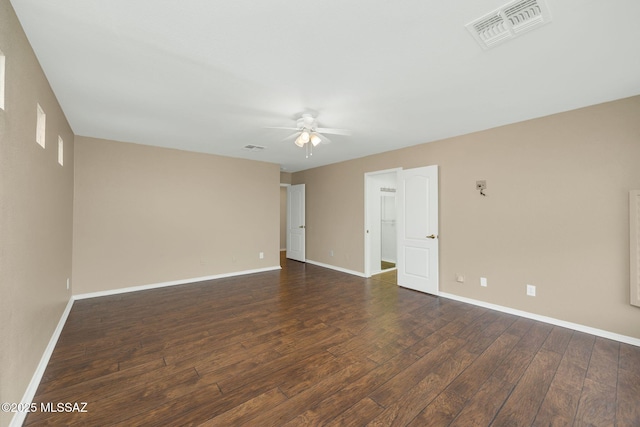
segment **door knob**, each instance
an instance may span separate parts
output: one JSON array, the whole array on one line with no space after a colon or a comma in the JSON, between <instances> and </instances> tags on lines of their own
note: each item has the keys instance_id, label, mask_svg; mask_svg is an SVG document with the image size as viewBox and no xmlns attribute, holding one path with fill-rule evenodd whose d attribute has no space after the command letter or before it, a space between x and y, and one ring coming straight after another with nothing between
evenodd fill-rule
<instances>
[{"instance_id":1,"label":"door knob","mask_svg":"<svg viewBox=\"0 0 640 427\"><path fill-rule=\"evenodd\" d=\"M437 237L436 235L432 234L428 236L425 237L431 239L436 239Z\"/></svg>"}]
</instances>

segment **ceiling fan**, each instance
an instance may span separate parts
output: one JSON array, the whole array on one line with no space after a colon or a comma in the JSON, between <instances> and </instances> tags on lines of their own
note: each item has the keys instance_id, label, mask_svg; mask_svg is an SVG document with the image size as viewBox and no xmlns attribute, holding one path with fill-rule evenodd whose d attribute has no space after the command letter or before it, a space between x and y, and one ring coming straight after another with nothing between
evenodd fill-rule
<instances>
[{"instance_id":1,"label":"ceiling fan","mask_svg":"<svg viewBox=\"0 0 640 427\"><path fill-rule=\"evenodd\" d=\"M306 148L306 157L313 156L313 148L321 143L331 143L331 140L324 134L347 135L351 135L350 131L343 129L325 128L319 127L317 119L311 113L303 113L300 118L296 120L296 127L271 127L274 129L281 129L294 130L295 132L283 141L295 138L294 142L297 147Z\"/></svg>"}]
</instances>

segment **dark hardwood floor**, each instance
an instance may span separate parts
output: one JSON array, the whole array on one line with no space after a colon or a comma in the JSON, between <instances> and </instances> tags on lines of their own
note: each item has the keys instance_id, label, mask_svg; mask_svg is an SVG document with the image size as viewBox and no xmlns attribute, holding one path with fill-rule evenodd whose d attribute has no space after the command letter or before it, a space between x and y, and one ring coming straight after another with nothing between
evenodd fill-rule
<instances>
[{"instance_id":1,"label":"dark hardwood floor","mask_svg":"<svg viewBox=\"0 0 640 427\"><path fill-rule=\"evenodd\" d=\"M33 401L37 403L87 402L86 412L37 412L29 414L24 425L144 426L295 426L308 425L491 426L640 426L640 348L507 314L399 288L388 275L365 279L294 261L283 261L283 270L167 288L76 301Z\"/></svg>"}]
</instances>

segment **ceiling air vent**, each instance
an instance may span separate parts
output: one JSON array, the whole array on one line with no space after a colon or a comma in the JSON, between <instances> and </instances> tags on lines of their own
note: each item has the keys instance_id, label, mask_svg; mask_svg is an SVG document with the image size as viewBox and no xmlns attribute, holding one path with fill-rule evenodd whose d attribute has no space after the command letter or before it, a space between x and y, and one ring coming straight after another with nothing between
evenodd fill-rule
<instances>
[{"instance_id":1,"label":"ceiling air vent","mask_svg":"<svg viewBox=\"0 0 640 427\"><path fill-rule=\"evenodd\" d=\"M543 0L517 0L511 2L488 14L466 25L466 27L479 44L485 49L493 47L505 41L515 37L527 31L534 29L551 21L551 16L548 8Z\"/></svg>"},{"instance_id":2,"label":"ceiling air vent","mask_svg":"<svg viewBox=\"0 0 640 427\"><path fill-rule=\"evenodd\" d=\"M261 151L265 149L265 147L264 146L252 145L250 144L243 147L243 150L252 151Z\"/></svg>"}]
</instances>

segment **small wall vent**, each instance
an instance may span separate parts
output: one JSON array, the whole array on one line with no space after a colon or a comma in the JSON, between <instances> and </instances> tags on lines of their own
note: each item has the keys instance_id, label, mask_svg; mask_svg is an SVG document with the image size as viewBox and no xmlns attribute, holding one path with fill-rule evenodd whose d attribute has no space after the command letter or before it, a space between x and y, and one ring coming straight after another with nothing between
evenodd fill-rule
<instances>
[{"instance_id":1,"label":"small wall vent","mask_svg":"<svg viewBox=\"0 0 640 427\"><path fill-rule=\"evenodd\" d=\"M265 149L265 147L264 146L252 145L250 144L243 147L243 150L250 151L261 151Z\"/></svg>"},{"instance_id":2,"label":"small wall vent","mask_svg":"<svg viewBox=\"0 0 640 427\"><path fill-rule=\"evenodd\" d=\"M477 42L485 49L490 48L530 30L534 29L551 21L551 16L548 8L543 0L517 0L511 2L488 14L466 25L466 27Z\"/></svg>"}]
</instances>

